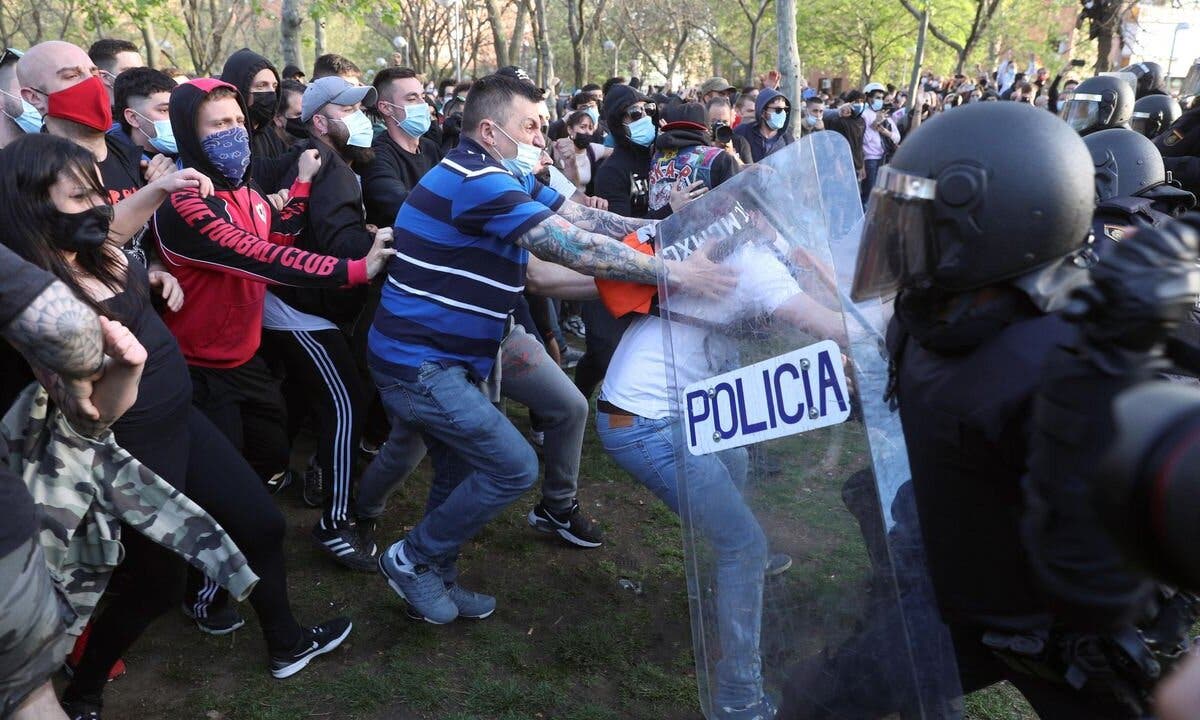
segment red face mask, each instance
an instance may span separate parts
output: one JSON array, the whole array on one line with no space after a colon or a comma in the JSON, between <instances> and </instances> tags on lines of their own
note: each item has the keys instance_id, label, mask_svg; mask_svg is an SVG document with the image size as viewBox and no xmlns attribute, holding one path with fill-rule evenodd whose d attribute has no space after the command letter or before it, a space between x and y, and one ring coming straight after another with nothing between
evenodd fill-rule
<instances>
[{"instance_id":1,"label":"red face mask","mask_svg":"<svg viewBox=\"0 0 1200 720\"><path fill-rule=\"evenodd\" d=\"M100 132L106 132L112 127L112 114L107 90L99 77L93 76L73 86L47 95L48 101L47 116L71 121L84 125Z\"/></svg>"}]
</instances>

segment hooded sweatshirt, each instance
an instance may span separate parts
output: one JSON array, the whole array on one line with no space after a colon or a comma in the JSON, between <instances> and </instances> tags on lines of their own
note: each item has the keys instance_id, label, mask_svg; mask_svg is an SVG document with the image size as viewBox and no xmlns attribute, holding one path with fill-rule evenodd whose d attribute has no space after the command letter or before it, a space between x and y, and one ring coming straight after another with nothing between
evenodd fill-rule
<instances>
[{"instance_id":1,"label":"hooded sweatshirt","mask_svg":"<svg viewBox=\"0 0 1200 720\"><path fill-rule=\"evenodd\" d=\"M763 114L767 105L777 97L782 97L782 94L772 89L765 88L758 93L755 105L755 116L758 120L752 124L741 124L734 130L735 134L745 138L750 144L753 161L756 162L792 143L793 139L789 131L793 118L793 109L789 108L783 128L770 140L764 137L760 130L764 125Z\"/></svg>"},{"instance_id":2,"label":"hooded sweatshirt","mask_svg":"<svg viewBox=\"0 0 1200 720\"><path fill-rule=\"evenodd\" d=\"M608 202L610 212L627 217L646 217L648 212L649 170L653 147L641 147L630 140L624 118L626 110L634 104L648 99L632 87L625 85L615 85L606 96L604 102L604 119L614 143L614 151L598 170L594 181L595 195L604 199Z\"/></svg>"},{"instance_id":3,"label":"hooded sweatshirt","mask_svg":"<svg viewBox=\"0 0 1200 720\"><path fill-rule=\"evenodd\" d=\"M365 259L346 259L315 254L293 247L305 225L310 183L293 182L289 201L280 212L273 209L247 175L239 183L228 180L206 157L197 133L196 118L202 102L215 88L233 86L207 77L178 86L171 94L170 117L179 148L179 159L183 166L194 168L213 179L215 194L202 199L194 189L175 193L156 211L154 222L161 257L179 282L187 300L179 312L167 312L164 319L177 340L189 365L218 368L235 368L250 360L259 347L266 284L329 288L364 284L367 280Z\"/></svg>"},{"instance_id":4,"label":"hooded sweatshirt","mask_svg":"<svg viewBox=\"0 0 1200 720\"><path fill-rule=\"evenodd\" d=\"M270 69L278 85L280 79L278 72L266 58L244 47L230 56L223 67L220 79L236 88L247 105L253 103L253 96L250 89L255 75L263 69ZM273 130L271 119L258 123L247 114L247 127L251 135L252 158L259 164L277 158L287 150L286 146ZM278 114L280 94L277 89L272 115ZM262 178L267 176L261 172L255 174ZM276 188L268 188L269 193Z\"/></svg>"},{"instance_id":5,"label":"hooded sweatshirt","mask_svg":"<svg viewBox=\"0 0 1200 720\"><path fill-rule=\"evenodd\" d=\"M702 106L695 105L693 114L698 113L694 118L676 120L668 123L659 134L655 142L656 150L652 157L650 169L649 217L660 219L671 215L670 196L671 191L677 182L690 183L701 180L710 191L737 173L738 167L736 159L722 148L711 146Z\"/></svg>"}]
</instances>

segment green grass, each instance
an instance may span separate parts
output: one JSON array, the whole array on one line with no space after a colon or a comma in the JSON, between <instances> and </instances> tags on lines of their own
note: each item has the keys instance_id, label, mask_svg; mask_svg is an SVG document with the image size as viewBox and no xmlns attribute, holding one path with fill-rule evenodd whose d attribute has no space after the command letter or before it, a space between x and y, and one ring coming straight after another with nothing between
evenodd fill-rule
<instances>
[{"instance_id":1,"label":"green grass","mask_svg":"<svg viewBox=\"0 0 1200 720\"><path fill-rule=\"evenodd\" d=\"M609 537L603 549L583 551L567 548L528 529L523 516L535 499L533 493L514 504L463 550L460 566L465 584L499 597L500 609L489 620L438 627L406 620L399 601L379 578L337 569L316 552L306 534L318 515L287 493L281 500L288 518L287 555L292 603L302 623L344 613L354 618L356 629L345 645L293 680L271 680L255 618L246 606L247 628L228 638L202 638L175 613L159 621L127 657L130 675L108 687L106 717L222 720L698 720L697 679L692 651L681 527L676 516L608 459L589 429L581 465L581 504L604 524ZM870 567L855 519L843 505L839 489L847 469L866 464L863 437L854 425L835 433L814 433L778 441L770 447L814 460L750 487L749 497L777 549L791 553L797 562L790 572L767 585L771 601L795 603L797 620L825 633L849 633L854 613L843 601L862 589ZM421 515L429 476L427 463L391 499L379 541L393 541ZM967 698L968 720L1025 720L1034 716L1010 687L1002 686ZM623 577L641 585L640 595L618 586Z\"/></svg>"}]
</instances>

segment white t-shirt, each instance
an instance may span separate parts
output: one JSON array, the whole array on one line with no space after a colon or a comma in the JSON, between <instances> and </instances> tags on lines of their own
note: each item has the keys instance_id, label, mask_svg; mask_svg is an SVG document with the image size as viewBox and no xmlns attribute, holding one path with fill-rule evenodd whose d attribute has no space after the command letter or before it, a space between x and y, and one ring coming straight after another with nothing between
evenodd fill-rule
<instances>
[{"instance_id":1,"label":"white t-shirt","mask_svg":"<svg viewBox=\"0 0 1200 720\"><path fill-rule=\"evenodd\" d=\"M667 360L664 345L664 320L649 314L639 318L625 331L613 355L601 392L603 398L617 407L643 417L657 419L672 414L667 391ZM724 262L739 271L739 282L731 294L719 300L704 299L678 294L669 299L669 308L674 312L718 325L773 312L801 290L783 262L767 248L747 243L736 251ZM737 342L719 332L676 321L670 327L675 366L675 386L681 390L690 384L738 367Z\"/></svg>"},{"instance_id":2,"label":"white t-shirt","mask_svg":"<svg viewBox=\"0 0 1200 720\"><path fill-rule=\"evenodd\" d=\"M264 299L263 327L270 330L303 331L337 330L337 326L327 319L298 311L290 306L268 291Z\"/></svg>"}]
</instances>

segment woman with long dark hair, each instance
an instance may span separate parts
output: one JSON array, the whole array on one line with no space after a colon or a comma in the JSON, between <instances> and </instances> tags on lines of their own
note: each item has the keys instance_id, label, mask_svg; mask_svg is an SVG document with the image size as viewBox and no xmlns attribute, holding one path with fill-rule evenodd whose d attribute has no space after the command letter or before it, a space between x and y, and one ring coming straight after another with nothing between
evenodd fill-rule
<instances>
[{"instance_id":1,"label":"woman with long dark hair","mask_svg":"<svg viewBox=\"0 0 1200 720\"><path fill-rule=\"evenodd\" d=\"M19 255L56 275L97 312L126 324L149 353L135 405L111 428L119 445L210 513L236 542L261 580L250 597L268 646L272 674L280 679L300 671L315 656L334 649L351 631L350 620L340 617L317 626L302 629L293 616L288 601L282 547L285 525L282 515L250 466L204 415L191 407L191 379L177 343L151 306L148 272L137 263L130 263L109 236L113 209L108 205L92 155L69 141L48 135L29 135L0 150L0 227L5 228L4 242ZM183 598L185 563L132 530L121 537L127 553L119 571L124 575L123 591L95 619L86 648L64 693L64 707L72 719L99 720L102 693L109 669L157 617ZM190 186L203 193L203 182L189 176Z\"/></svg>"}]
</instances>

